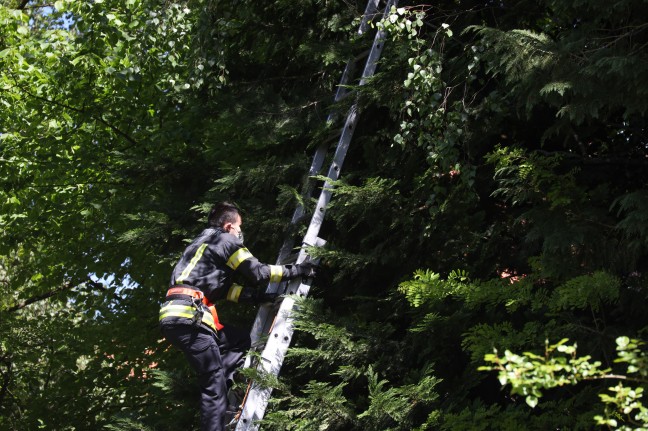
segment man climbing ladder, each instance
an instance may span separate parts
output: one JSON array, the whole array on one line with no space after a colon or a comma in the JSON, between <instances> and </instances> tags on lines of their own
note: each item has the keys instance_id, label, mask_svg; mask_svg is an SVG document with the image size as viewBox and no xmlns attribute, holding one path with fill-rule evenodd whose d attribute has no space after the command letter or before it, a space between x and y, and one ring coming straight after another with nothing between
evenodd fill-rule
<instances>
[{"instance_id":1,"label":"man climbing ladder","mask_svg":"<svg viewBox=\"0 0 648 431\"><path fill-rule=\"evenodd\" d=\"M309 261L296 265L270 265L259 262L243 244L242 219L235 205L225 202L214 205L208 216L208 225L186 249L173 271L169 288L159 316L161 330L165 338L184 353L190 365L196 373L201 391L201 430L220 431L224 429L227 407L227 391L233 382L235 372L243 363L245 355L250 347L250 337L248 333L219 321L214 302L224 299L235 302L258 304L275 300L278 294L269 294L261 290L235 285L232 279L234 273L239 273L255 284L287 280L299 277L314 277L315 265Z\"/></svg>"}]
</instances>

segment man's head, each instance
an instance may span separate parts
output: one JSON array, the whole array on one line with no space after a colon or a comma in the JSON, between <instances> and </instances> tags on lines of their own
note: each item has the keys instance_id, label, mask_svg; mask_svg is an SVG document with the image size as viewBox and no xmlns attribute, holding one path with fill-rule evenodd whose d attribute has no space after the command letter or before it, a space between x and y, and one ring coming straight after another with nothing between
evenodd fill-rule
<instances>
[{"instance_id":1,"label":"man's head","mask_svg":"<svg viewBox=\"0 0 648 431\"><path fill-rule=\"evenodd\" d=\"M214 205L210 211L208 218L208 222L211 227L221 227L224 231L236 236L241 240L243 240L243 236L241 228L242 220L239 212L236 206L228 202L221 202Z\"/></svg>"}]
</instances>

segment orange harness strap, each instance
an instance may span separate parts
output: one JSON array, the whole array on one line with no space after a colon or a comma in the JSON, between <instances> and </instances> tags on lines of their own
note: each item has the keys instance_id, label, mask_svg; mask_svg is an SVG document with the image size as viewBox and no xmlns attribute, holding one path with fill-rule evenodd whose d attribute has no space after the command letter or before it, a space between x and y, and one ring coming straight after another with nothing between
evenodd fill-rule
<instances>
[{"instance_id":1,"label":"orange harness strap","mask_svg":"<svg viewBox=\"0 0 648 431\"><path fill-rule=\"evenodd\" d=\"M224 326L219 322L218 316L215 305L212 303L205 297L203 292L199 290L196 290L184 287L172 287L167 291L166 296L177 295L186 295L195 298L200 299L202 303L207 306L214 320L216 328L219 330L222 330Z\"/></svg>"}]
</instances>

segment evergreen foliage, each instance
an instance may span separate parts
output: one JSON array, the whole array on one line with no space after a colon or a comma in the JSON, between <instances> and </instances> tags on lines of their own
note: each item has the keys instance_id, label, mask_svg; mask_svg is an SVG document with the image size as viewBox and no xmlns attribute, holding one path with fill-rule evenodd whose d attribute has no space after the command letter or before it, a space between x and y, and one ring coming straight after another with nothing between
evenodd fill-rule
<instances>
[{"instance_id":1,"label":"evergreen foliage","mask_svg":"<svg viewBox=\"0 0 648 431\"><path fill-rule=\"evenodd\" d=\"M328 241L311 298L300 300L296 336L276 386L263 429L290 430L588 430L600 426L620 430L645 428L645 360L648 230L646 149L648 5L640 0L521 2L402 2L380 26L390 34L376 76L356 93L361 117L320 236ZM371 41L356 32L362 2L215 0L166 1L136 0L57 1L52 5L30 0L2 0L0 10L0 429L47 429L176 430L198 426L195 382L182 356L163 341L157 328L157 311L173 264L184 246L203 225L211 202L227 198L243 207L247 245L262 261L273 262L304 181L321 188L322 177L305 178L311 153L336 132L339 122L325 123L329 111L344 112L356 95L333 106L333 94L346 60L363 52ZM248 327L256 310L224 303L218 310L222 320ZM635 382L611 387L607 378L612 374ZM304 222L292 234L304 233Z\"/></svg>"}]
</instances>

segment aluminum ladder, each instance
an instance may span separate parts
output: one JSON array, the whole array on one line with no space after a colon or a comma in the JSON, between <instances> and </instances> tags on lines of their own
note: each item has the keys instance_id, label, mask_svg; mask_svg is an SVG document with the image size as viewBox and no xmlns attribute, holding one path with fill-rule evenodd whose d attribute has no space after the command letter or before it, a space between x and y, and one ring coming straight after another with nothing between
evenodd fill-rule
<instances>
[{"instance_id":1,"label":"aluminum ladder","mask_svg":"<svg viewBox=\"0 0 648 431\"><path fill-rule=\"evenodd\" d=\"M292 315L295 308L295 297L307 297L312 281L296 279L286 283L270 283L265 292L286 295L280 304L261 305L251 329L252 348L261 351L260 358L257 353L248 355L244 368L255 367L260 374L278 375L293 335ZM338 179L358 120L358 106L355 102L348 110L327 175L327 180L323 186L295 263L302 263L307 258L306 247L322 247L326 242L318 236L332 194L333 182ZM235 419L235 431L258 430L258 421L263 419L272 389L252 380L249 385L240 410ZM337 89L334 101L339 102L349 94L348 87L357 64L362 58L366 58L359 85L364 85L369 78L374 75L385 42L385 32L378 27L368 54L349 60L346 66ZM377 18L387 19L392 7L396 6L398 0L387 0L381 8L381 0L368 0L358 31L359 35L365 34L370 28L370 23ZM294 245L291 232L305 216L305 211L302 205L298 205L292 217L287 237L279 253L277 264L285 264ZM325 161L329 146L326 142L316 149L309 171L309 178L320 173ZM304 203L308 202L314 191L313 182L309 180L303 191ZM333 122L337 114L330 113L327 122Z\"/></svg>"}]
</instances>

